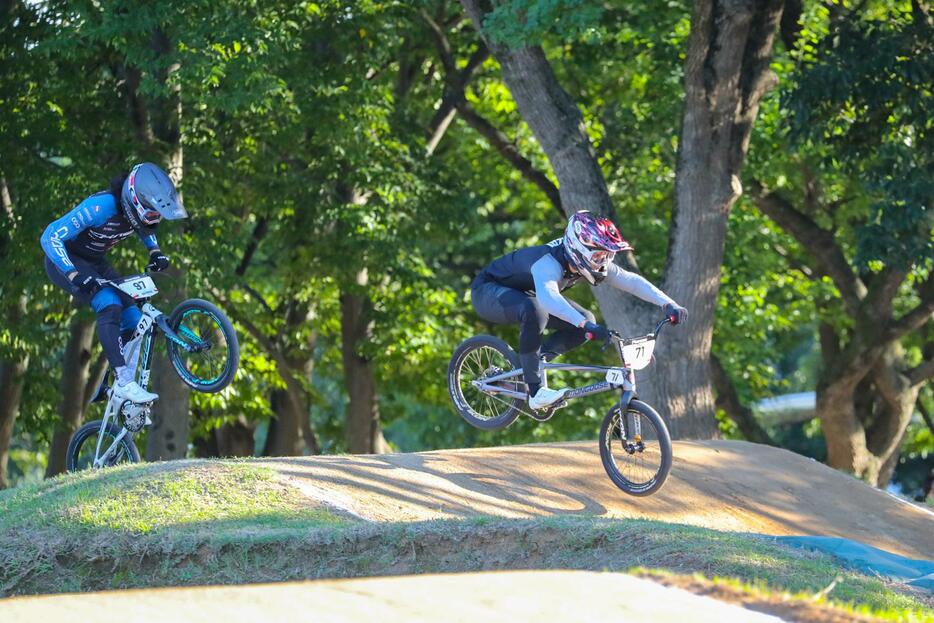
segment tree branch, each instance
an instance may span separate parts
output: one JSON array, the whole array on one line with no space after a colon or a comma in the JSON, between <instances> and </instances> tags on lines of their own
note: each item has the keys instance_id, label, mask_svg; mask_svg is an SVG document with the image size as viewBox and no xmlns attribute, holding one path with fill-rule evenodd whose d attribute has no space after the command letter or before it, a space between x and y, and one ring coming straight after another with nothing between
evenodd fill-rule
<instances>
[{"instance_id":1,"label":"tree branch","mask_svg":"<svg viewBox=\"0 0 934 623\"><path fill-rule=\"evenodd\" d=\"M559 190L544 173L535 168L532 162L523 156L512 142L498 129L478 113L463 99L458 102L456 106L463 119L476 131L487 139L496 150L527 180L539 187L549 200L560 216L562 220L566 218L562 207Z\"/></svg>"},{"instance_id":2,"label":"tree branch","mask_svg":"<svg viewBox=\"0 0 934 623\"><path fill-rule=\"evenodd\" d=\"M931 414L926 407L921 399L919 398L916 403L916 407L921 415L923 420L926 424L931 432L934 433L934 421Z\"/></svg>"},{"instance_id":3,"label":"tree branch","mask_svg":"<svg viewBox=\"0 0 934 623\"><path fill-rule=\"evenodd\" d=\"M892 310L892 303L897 293L899 288L906 278L908 273L906 271L891 267L885 267L882 271L872 277L868 283L869 292L865 300L865 306L869 311L872 318L878 321L890 321Z\"/></svg>"},{"instance_id":4,"label":"tree branch","mask_svg":"<svg viewBox=\"0 0 934 623\"><path fill-rule=\"evenodd\" d=\"M259 244L268 232L268 219L265 215L258 219L253 231L251 238L244 251L241 261L234 272L237 276L242 277L245 273L251 262Z\"/></svg>"},{"instance_id":5,"label":"tree branch","mask_svg":"<svg viewBox=\"0 0 934 623\"><path fill-rule=\"evenodd\" d=\"M898 319L890 323L879 333L878 343L882 344L899 339L910 333L919 329L934 318L934 269L921 286L918 292L921 302L913 309Z\"/></svg>"},{"instance_id":6,"label":"tree branch","mask_svg":"<svg viewBox=\"0 0 934 623\"><path fill-rule=\"evenodd\" d=\"M723 410L727 415L737 426L748 441L772 445L776 445L767 432L758 422L750 408L742 404L732 381L717 356L711 353L710 362L712 380L717 393L716 398L716 407Z\"/></svg>"},{"instance_id":7,"label":"tree branch","mask_svg":"<svg viewBox=\"0 0 934 623\"><path fill-rule=\"evenodd\" d=\"M752 196L758 208L784 230L797 240L805 250L818 262L820 270L831 278L839 291L848 311L857 318L862 315L862 302L867 294L867 288L854 272L831 232L823 229L809 217L795 208L790 202L775 192L764 193L760 184L755 181L751 184Z\"/></svg>"},{"instance_id":8,"label":"tree branch","mask_svg":"<svg viewBox=\"0 0 934 623\"><path fill-rule=\"evenodd\" d=\"M558 189L544 173L535 168L534 164L520 153L515 144L501 131L476 111L467 101L465 91L465 81L462 76L462 72L457 72L455 62L450 44L442 30L426 11L420 10L421 16L428 26L445 71L446 99L450 100L456 110L471 127L489 141L494 148L525 178L540 188L563 219L565 218ZM485 58L489 53L485 45L481 43ZM477 65L483 61L476 60ZM465 71L471 67L469 63Z\"/></svg>"},{"instance_id":9,"label":"tree branch","mask_svg":"<svg viewBox=\"0 0 934 623\"><path fill-rule=\"evenodd\" d=\"M458 72L450 45L442 29L432 17L423 9L419 12L427 25L440 55L445 72L445 92L438 109L429 124L428 131L429 139L426 149L427 155L431 156L456 114L455 102L457 97L456 93L462 92L472 77L475 71L489 56L489 50L481 40L477 48L468 60L467 64L464 69ZM453 81L458 86L454 90L450 89L449 84Z\"/></svg>"},{"instance_id":10,"label":"tree branch","mask_svg":"<svg viewBox=\"0 0 934 623\"><path fill-rule=\"evenodd\" d=\"M918 385L934 377L934 359L928 359L908 372L909 382L913 385Z\"/></svg>"}]
</instances>

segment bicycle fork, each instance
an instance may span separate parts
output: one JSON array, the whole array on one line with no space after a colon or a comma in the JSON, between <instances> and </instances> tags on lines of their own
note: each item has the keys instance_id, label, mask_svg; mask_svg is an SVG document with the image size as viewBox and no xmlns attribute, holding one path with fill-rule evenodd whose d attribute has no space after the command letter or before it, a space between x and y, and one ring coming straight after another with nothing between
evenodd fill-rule
<instances>
[{"instance_id":1,"label":"bicycle fork","mask_svg":"<svg viewBox=\"0 0 934 623\"><path fill-rule=\"evenodd\" d=\"M624 368L626 370L621 388L620 399L618 403L620 438L625 447L629 445L630 435L633 442L637 445L642 445L641 417L633 416L631 430L626 431L628 427L627 417L631 401L636 398L636 387L634 371L630 368Z\"/></svg>"},{"instance_id":2,"label":"bicycle fork","mask_svg":"<svg viewBox=\"0 0 934 623\"><path fill-rule=\"evenodd\" d=\"M130 432L123 426L120 432L101 457L101 448L104 437L111 419L115 419L117 410L116 401L113 396L113 391L111 388L107 405L98 435L93 464L93 468L96 469L103 467L111 459L124 438Z\"/></svg>"}]
</instances>

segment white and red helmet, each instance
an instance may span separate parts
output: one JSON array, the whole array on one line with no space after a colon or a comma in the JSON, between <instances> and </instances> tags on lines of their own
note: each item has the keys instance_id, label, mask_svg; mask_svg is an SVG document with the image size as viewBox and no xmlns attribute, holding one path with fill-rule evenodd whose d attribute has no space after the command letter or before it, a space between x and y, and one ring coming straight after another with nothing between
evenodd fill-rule
<instances>
[{"instance_id":1,"label":"white and red helmet","mask_svg":"<svg viewBox=\"0 0 934 623\"><path fill-rule=\"evenodd\" d=\"M591 284L596 284L606 276L608 267L617 252L633 249L628 242L624 240L611 220L588 211L578 211L570 217L563 241L568 260L573 267Z\"/></svg>"}]
</instances>

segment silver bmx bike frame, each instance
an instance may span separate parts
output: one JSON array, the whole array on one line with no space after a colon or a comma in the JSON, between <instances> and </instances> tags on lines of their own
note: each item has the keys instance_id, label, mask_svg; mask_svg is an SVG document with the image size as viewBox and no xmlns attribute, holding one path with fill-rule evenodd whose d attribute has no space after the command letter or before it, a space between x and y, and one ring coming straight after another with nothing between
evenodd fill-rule
<instances>
[{"instance_id":1,"label":"silver bmx bike frame","mask_svg":"<svg viewBox=\"0 0 934 623\"><path fill-rule=\"evenodd\" d=\"M636 396L636 384L634 370L643 368L651 358L655 342L662 327L670 322L667 317L658 323L652 333L632 338L624 338L614 331L610 332L606 345L612 342L616 345L622 366L618 367L542 362L542 370L546 373L550 371L597 373L604 375L604 380L582 387L572 388L561 401L549 409L545 418L534 417L538 419L547 419L554 410L565 405L569 400L613 390L621 390L620 407L625 409ZM518 368L470 382L479 390L485 393L524 401L527 396L526 391L520 391L501 384L510 381L514 384L522 382L523 368Z\"/></svg>"}]
</instances>

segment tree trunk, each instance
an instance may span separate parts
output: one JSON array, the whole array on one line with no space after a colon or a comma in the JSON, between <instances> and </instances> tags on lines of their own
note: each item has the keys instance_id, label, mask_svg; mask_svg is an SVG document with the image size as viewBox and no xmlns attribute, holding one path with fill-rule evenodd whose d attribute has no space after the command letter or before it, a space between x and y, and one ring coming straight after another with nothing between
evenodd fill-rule
<instances>
[{"instance_id":1,"label":"tree trunk","mask_svg":"<svg viewBox=\"0 0 934 623\"><path fill-rule=\"evenodd\" d=\"M898 459L905 434L914 412L921 386L912 384L903 371L905 366L903 349L897 342L891 345L879 360L873 375L876 392L876 412L872 424L866 429L867 449L878 460L878 470L872 474L867 474L865 479L876 486L884 487L890 480Z\"/></svg>"},{"instance_id":2,"label":"tree trunk","mask_svg":"<svg viewBox=\"0 0 934 623\"><path fill-rule=\"evenodd\" d=\"M254 428L241 416L235 421L226 423L214 431L219 457L249 457L254 455Z\"/></svg>"},{"instance_id":3,"label":"tree trunk","mask_svg":"<svg viewBox=\"0 0 934 623\"><path fill-rule=\"evenodd\" d=\"M8 470L9 452L15 420L18 415L26 373L29 363L29 354L23 354L18 357L13 355L8 359L0 361L0 490L8 486ZM15 327L26 314L26 297L21 294L10 308L7 316L10 327ZM5 208L9 204L5 181L0 179L0 192L4 193L3 202Z\"/></svg>"},{"instance_id":4,"label":"tree trunk","mask_svg":"<svg viewBox=\"0 0 934 623\"><path fill-rule=\"evenodd\" d=\"M82 422L87 406L84 398L90 379L92 357L91 352L94 335L94 322L80 312L73 315L69 325L69 337L66 347L62 368L61 389L62 399L59 410L60 418L56 425L50 446L45 477L51 477L64 472L67 447L72 436Z\"/></svg>"},{"instance_id":5,"label":"tree trunk","mask_svg":"<svg viewBox=\"0 0 934 623\"><path fill-rule=\"evenodd\" d=\"M664 290L692 312L690 322L680 333L671 332L658 342L654 383L643 387L640 394L668 414L674 437L710 438L718 435L708 363L728 212L742 190L738 178L761 97L775 80L768 68L775 32L781 17L783 0L741 4L724 0L695 0L685 68L686 97L679 148L675 207L671 226ZM558 178L562 205L566 213L586 209L612 216L613 208L601 170L594 155L579 109L559 84L540 47L510 49L485 40L502 67L503 76L522 115L545 152ZM611 326L629 333L643 332L657 312L647 317L645 308L602 286L595 291L604 317ZM460 0L480 35L485 11L481 0Z\"/></svg>"},{"instance_id":6,"label":"tree trunk","mask_svg":"<svg viewBox=\"0 0 934 623\"><path fill-rule=\"evenodd\" d=\"M286 388L274 390L270 398L270 405L275 415L269 427L263 454L269 456L291 456L302 455L306 446L310 454L320 454L320 447L310 421L310 396L305 384L310 384L313 372L315 347L317 342L317 332L312 330L307 344L289 350L287 345L276 345L275 358L280 375L285 384ZM284 334L289 335L301 331L302 325L311 325L315 317L315 307L307 304L303 306L291 305L286 313Z\"/></svg>"},{"instance_id":7,"label":"tree trunk","mask_svg":"<svg viewBox=\"0 0 934 623\"><path fill-rule=\"evenodd\" d=\"M275 415L269 426L264 452L265 456L298 456L303 454L302 432L302 419L307 419L309 415L306 393L299 383L295 382L287 384L287 389L278 389L273 391L270 400L270 407Z\"/></svg>"},{"instance_id":8,"label":"tree trunk","mask_svg":"<svg viewBox=\"0 0 934 623\"><path fill-rule=\"evenodd\" d=\"M685 102L678 153L674 208L669 233L669 251L666 264L664 288L667 293L690 310L691 316L681 335L674 339L670 333L658 342L654 383L645 398L669 406L673 437L705 438L717 435L713 413L714 403L710 382L709 357L728 217L731 207L742 191L739 177L761 97L774 83L775 77L768 67L775 33L781 17L783 0L774 0L752 3L736 3L723 0L695 0L685 66Z\"/></svg>"},{"instance_id":9,"label":"tree trunk","mask_svg":"<svg viewBox=\"0 0 934 623\"><path fill-rule=\"evenodd\" d=\"M0 489L6 488L9 484L8 479L8 467L9 453L14 423L18 414L29 357L25 356L17 360L0 361Z\"/></svg>"},{"instance_id":10,"label":"tree trunk","mask_svg":"<svg viewBox=\"0 0 934 623\"><path fill-rule=\"evenodd\" d=\"M227 422L211 431L206 439L200 439L195 442L195 455L200 458L231 457L249 457L254 455L254 428L242 416L231 422Z\"/></svg>"},{"instance_id":11,"label":"tree trunk","mask_svg":"<svg viewBox=\"0 0 934 623\"><path fill-rule=\"evenodd\" d=\"M379 423L379 407L377 398L376 383L371 361L359 353L360 349L371 337L372 323L370 318L372 303L366 294L343 291L340 295L342 342L342 350L345 384L349 399L347 411L347 434L348 448L351 453L384 453L390 450L382 434ZM357 274L357 286L367 286L367 274L364 269Z\"/></svg>"},{"instance_id":12,"label":"tree trunk","mask_svg":"<svg viewBox=\"0 0 934 623\"><path fill-rule=\"evenodd\" d=\"M153 424L147 436L146 461L170 460L186 458L188 449L190 390L179 378L166 353L165 345L154 341L154 350L152 366L152 391L158 394L160 398L153 404L152 415ZM173 268L169 270L171 279L163 281L171 286L160 290L160 302L170 309L186 298L183 273Z\"/></svg>"},{"instance_id":13,"label":"tree trunk","mask_svg":"<svg viewBox=\"0 0 934 623\"><path fill-rule=\"evenodd\" d=\"M181 68L177 62L166 62L156 76L166 88L165 93L148 99L138 91L140 68L130 66L126 68L130 120L144 148L153 159L161 161L175 184L179 187L183 180L183 151L181 128L182 107L179 81L171 81L171 76ZM160 395L153 407L152 419L154 423L147 437L146 459L150 461L185 458L188 448L189 412L189 388L178 378L161 345L156 345L152 367L152 390ZM172 278L170 287L161 290L161 305L175 305L186 297L183 271L174 266L168 273ZM151 34L151 49L162 61L173 56L173 45L164 31L157 29Z\"/></svg>"},{"instance_id":14,"label":"tree trunk","mask_svg":"<svg viewBox=\"0 0 934 623\"><path fill-rule=\"evenodd\" d=\"M866 444L864 429L858 419L855 408L854 393L857 381L844 379L831 384L818 386L817 391L816 410L821 422L822 431L827 447L827 463L832 467L860 476L870 469L870 457Z\"/></svg>"}]
</instances>

